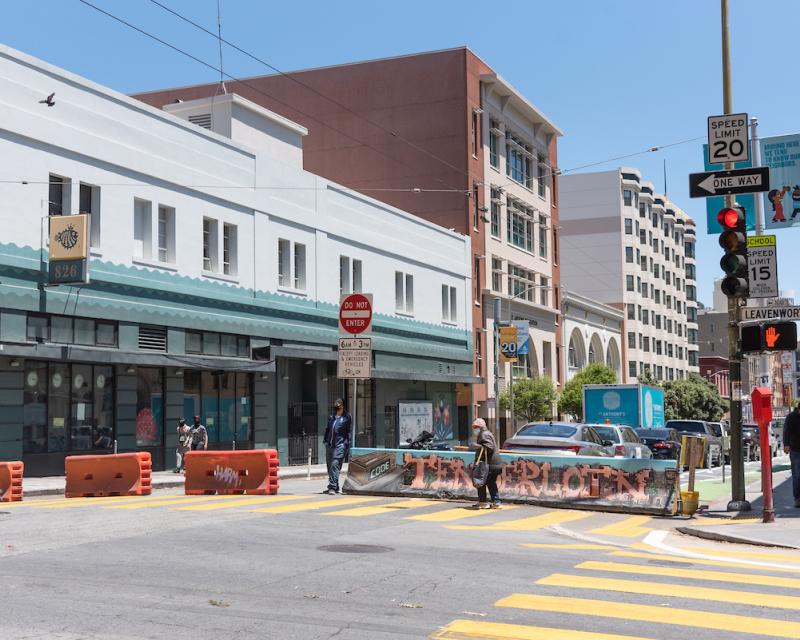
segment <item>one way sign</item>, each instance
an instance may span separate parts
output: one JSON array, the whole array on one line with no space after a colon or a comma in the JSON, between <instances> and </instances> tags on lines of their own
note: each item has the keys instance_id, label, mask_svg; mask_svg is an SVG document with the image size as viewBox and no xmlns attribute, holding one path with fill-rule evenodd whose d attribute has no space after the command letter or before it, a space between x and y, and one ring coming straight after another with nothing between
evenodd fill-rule
<instances>
[{"instance_id":1,"label":"one way sign","mask_svg":"<svg viewBox=\"0 0 800 640\"><path fill-rule=\"evenodd\" d=\"M690 197L695 198L747 193L763 192L769 190L769 167L755 167L744 169L689 174Z\"/></svg>"}]
</instances>

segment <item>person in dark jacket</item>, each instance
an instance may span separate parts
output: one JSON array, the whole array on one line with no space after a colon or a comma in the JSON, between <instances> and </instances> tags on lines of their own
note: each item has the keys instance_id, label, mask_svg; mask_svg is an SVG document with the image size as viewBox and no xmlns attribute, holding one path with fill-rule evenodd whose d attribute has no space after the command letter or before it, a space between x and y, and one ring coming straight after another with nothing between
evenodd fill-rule
<instances>
[{"instance_id":1,"label":"person in dark jacket","mask_svg":"<svg viewBox=\"0 0 800 640\"><path fill-rule=\"evenodd\" d=\"M326 448L326 460L329 478L327 487L322 493L329 494L337 494L339 490L339 476L342 465L350 447L352 423L352 416L345 410L343 400L338 398L334 403L334 413L330 415L324 437L324 441Z\"/></svg>"},{"instance_id":2,"label":"person in dark jacket","mask_svg":"<svg viewBox=\"0 0 800 640\"><path fill-rule=\"evenodd\" d=\"M475 462L482 460L488 463L489 471L485 486L478 488L478 502L474 507L475 509L501 508L497 479L502 472L502 463L495 437L487 427L486 423L482 418L478 418L473 421L474 448L476 449ZM487 489L488 487L491 502L487 504Z\"/></svg>"},{"instance_id":3,"label":"person in dark jacket","mask_svg":"<svg viewBox=\"0 0 800 640\"><path fill-rule=\"evenodd\" d=\"M800 401L798 401L794 409L786 416L784 424L783 435L784 451L789 454L790 458L794 502L796 507L800 508Z\"/></svg>"}]
</instances>

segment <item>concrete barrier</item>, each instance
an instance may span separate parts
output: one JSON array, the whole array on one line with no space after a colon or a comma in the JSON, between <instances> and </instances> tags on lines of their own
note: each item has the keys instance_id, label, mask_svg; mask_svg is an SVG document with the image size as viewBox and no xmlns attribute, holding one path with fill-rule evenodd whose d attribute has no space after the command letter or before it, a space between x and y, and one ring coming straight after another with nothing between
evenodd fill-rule
<instances>
[{"instance_id":1,"label":"concrete barrier","mask_svg":"<svg viewBox=\"0 0 800 640\"><path fill-rule=\"evenodd\" d=\"M646 514L672 515L676 497L678 472L675 460L657 460L543 455L516 453L500 453L504 468L498 482L501 501L559 507ZM423 497L449 499L475 499L477 493L471 482L471 468L475 453L458 451L417 451L386 449L352 449L347 477L343 487L344 493Z\"/></svg>"},{"instance_id":2,"label":"concrete barrier","mask_svg":"<svg viewBox=\"0 0 800 640\"><path fill-rule=\"evenodd\" d=\"M185 494L192 495L217 494L222 495L242 494L257 495L270 495L278 493L279 484L278 473L279 467L277 451L273 449L258 449L253 450L225 451L221 450L203 451L191 451L185 455Z\"/></svg>"},{"instance_id":3,"label":"concrete barrier","mask_svg":"<svg viewBox=\"0 0 800 640\"><path fill-rule=\"evenodd\" d=\"M0 502L13 502L22 500L23 492L23 486L22 486L24 466L21 461L15 461L13 462L4 462L0 463Z\"/></svg>"},{"instance_id":4,"label":"concrete barrier","mask_svg":"<svg viewBox=\"0 0 800 640\"><path fill-rule=\"evenodd\" d=\"M69 456L65 458L65 471L66 479L65 494L66 498L147 495L151 494L151 457L149 452L138 452L107 455L95 455Z\"/></svg>"}]
</instances>

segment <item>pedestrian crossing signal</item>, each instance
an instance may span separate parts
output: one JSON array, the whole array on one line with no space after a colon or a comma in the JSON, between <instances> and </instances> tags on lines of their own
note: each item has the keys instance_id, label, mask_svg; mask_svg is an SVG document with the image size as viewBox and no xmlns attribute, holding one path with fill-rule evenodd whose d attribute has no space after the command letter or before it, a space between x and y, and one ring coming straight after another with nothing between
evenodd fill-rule
<instances>
[{"instance_id":1,"label":"pedestrian crossing signal","mask_svg":"<svg viewBox=\"0 0 800 640\"><path fill-rule=\"evenodd\" d=\"M768 351L795 351L797 347L797 326L795 322L778 322L761 325L751 325L742 327L741 334L741 352L746 353Z\"/></svg>"}]
</instances>

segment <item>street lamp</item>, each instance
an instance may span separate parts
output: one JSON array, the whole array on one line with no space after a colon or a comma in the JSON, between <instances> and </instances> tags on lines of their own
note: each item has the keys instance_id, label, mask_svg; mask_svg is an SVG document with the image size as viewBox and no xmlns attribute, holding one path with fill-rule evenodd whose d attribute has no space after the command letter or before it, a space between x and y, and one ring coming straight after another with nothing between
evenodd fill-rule
<instances>
[{"instance_id":1,"label":"street lamp","mask_svg":"<svg viewBox=\"0 0 800 640\"><path fill-rule=\"evenodd\" d=\"M499 326L500 318L495 316L495 362L495 401L497 404L497 410L499 410L499 405L498 382L497 376L499 371ZM508 321L510 325L511 321L511 304L513 300L518 299L525 295L532 290L540 289L549 290L553 288L551 285L541 285L531 285L513 295L507 297ZM515 427L515 413L513 387L514 381L513 364L512 362L509 389L509 397L511 418L512 432ZM499 312L499 304L495 308ZM499 437L499 428L497 430Z\"/></svg>"}]
</instances>

